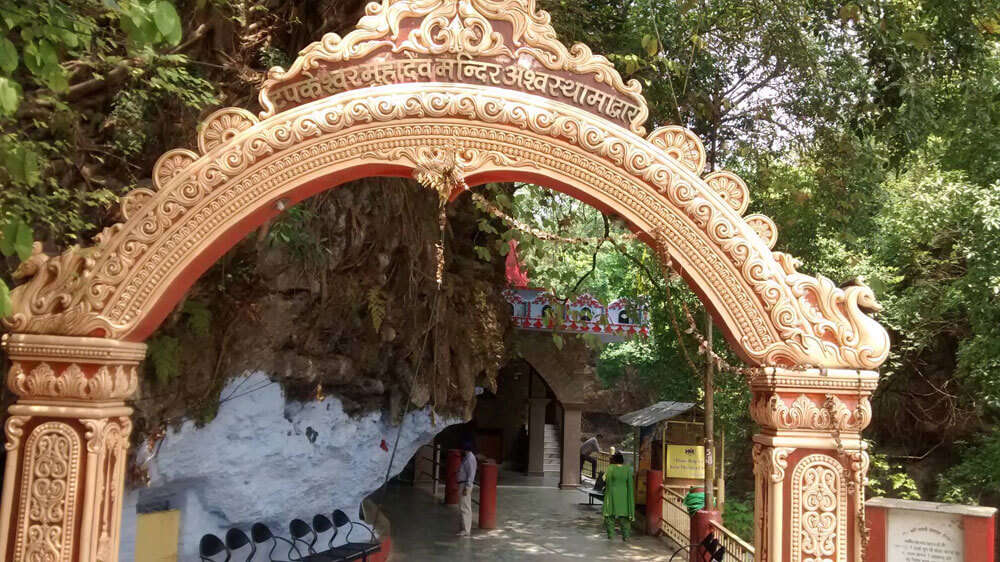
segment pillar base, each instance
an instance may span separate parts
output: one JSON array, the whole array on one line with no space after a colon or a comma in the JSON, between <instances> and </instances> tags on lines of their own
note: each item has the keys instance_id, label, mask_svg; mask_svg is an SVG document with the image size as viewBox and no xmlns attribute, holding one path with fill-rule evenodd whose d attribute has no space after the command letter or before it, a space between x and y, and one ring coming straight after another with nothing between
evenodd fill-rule
<instances>
[{"instance_id":1,"label":"pillar base","mask_svg":"<svg viewBox=\"0 0 1000 562\"><path fill-rule=\"evenodd\" d=\"M690 562L702 562L705 558L702 550L700 546L705 537L714 532L711 522L721 523L722 519L720 511L714 510L705 510L703 509L696 512L691 518L690 537L690 541L693 546L691 551L690 558Z\"/></svg>"}]
</instances>

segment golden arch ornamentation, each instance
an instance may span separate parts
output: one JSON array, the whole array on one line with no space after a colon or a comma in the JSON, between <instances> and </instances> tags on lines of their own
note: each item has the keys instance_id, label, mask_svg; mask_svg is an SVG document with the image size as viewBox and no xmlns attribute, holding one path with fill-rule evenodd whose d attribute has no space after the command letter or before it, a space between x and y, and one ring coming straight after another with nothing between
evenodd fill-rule
<instances>
[{"instance_id":1,"label":"golden arch ornamentation","mask_svg":"<svg viewBox=\"0 0 1000 562\"><path fill-rule=\"evenodd\" d=\"M696 135L683 127L663 126L646 133L648 109L637 81L625 82L610 62L583 45L564 46L534 0L387 0L369 5L356 30L342 37L331 33L305 49L289 69L272 68L260 94L262 113L228 107L210 114L199 127L197 151L179 147L164 153L153 168L152 187L133 190L120 201L124 221L103 230L89 247L74 246L56 257L43 254L40 244L15 273L14 314L1 320L9 333L1 343L14 364L6 382L20 398L6 427L8 456L0 522L0 558L25 560L25 543L18 542L16 514L29 498L14 485L31 473L32 456L19 451L22 436L29 444L47 423L65 423L88 438L87 476L75 467L72 482L83 490L78 542L65 543L59 554L82 560L115 560L129 410L124 402L136 389L136 367L144 352L143 343L202 272L246 234L300 200L353 179L377 175L413 177L450 195L490 181L529 181L563 191L619 217L667 259L704 301L735 350L755 368L750 384L755 397L751 411L762 432L754 437L758 478L758 561L780 560L786 544L801 555L812 548L794 541L782 505L797 492L785 477L809 453L804 470L849 470L863 484L867 457L859 434L871 419L869 398L890 348L887 331L867 314L880 308L871 289L861 283L841 288L825 277L800 274L796 258L772 250L779 237L775 222L761 214L745 216L752 192L741 178L728 171L705 172L705 148ZM838 507L834 530L838 550L858 560L863 545L855 512ZM795 511L796 523L814 515Z\"/></svg>"}]
</instances>

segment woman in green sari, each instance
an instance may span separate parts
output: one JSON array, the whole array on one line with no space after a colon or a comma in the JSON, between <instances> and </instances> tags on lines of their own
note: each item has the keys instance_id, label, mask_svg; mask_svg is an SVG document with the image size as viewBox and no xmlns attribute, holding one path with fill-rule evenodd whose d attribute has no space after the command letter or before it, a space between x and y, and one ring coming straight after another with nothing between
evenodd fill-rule
<instances>
[{"instance_id":1,"label":"woman in green sari","mask_svg":"<svg viewBox=\"0 0 1000 562\"><path fill-rule=\"evenodd\" d=\"M603 507L604 524L609 538L613 540L616 520L620 524L623 541L627 540L630 535L631 523L634 519L635 510L633 473L631 467L624 465L624 458L622 454L616 452L611 459L605 475L606 486Z\"/></svg>"}]
</instances>

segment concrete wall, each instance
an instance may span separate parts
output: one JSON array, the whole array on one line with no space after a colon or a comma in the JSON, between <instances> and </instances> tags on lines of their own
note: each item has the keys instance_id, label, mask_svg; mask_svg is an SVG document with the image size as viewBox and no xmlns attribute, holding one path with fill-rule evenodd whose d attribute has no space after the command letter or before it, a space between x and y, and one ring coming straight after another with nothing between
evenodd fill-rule
<instances>
[{"instance_id":1,"label":"concrete wall","mask_svg":"<svg viewBox=\"0 0 1000 562\"><path fill-rule=\"evenodd\" d=\"M198 542L204 533L214 533L222 537L227 529L236 526L248 531L253 522L265 522L274 532L286 535L288 522L297 517L310 521L313 515L342 509L353 518L357 518L362 500L382 486L396 434L402 426L399 448L391 472L393 476L403 469L419 446L430 442L436 433L459 420L432 418L428 409L409 413L400 427L378 411L355 419L346 414L339 399L328 397L324 402L287 402L278 384L269 384L269 376L258 372L232 380L222 392L224 400L215 419L202 429L187 421L177 430L170 430L149 465L151 485L130 495L125 510L121 560L133 560L136 511L181 510L179 549L181 560L197 559Z\"/></svg>"}]
</instances>

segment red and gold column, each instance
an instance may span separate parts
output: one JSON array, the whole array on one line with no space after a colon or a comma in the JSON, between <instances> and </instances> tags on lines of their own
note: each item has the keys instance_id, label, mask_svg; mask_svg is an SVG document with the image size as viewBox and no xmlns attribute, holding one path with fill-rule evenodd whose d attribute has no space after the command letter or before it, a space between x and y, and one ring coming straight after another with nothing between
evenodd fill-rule
<instances>
[{"instance_id":1,"label":"red and gold column","mask_svg":"<svg viewBox=\"0 0 1000 562\"><path fill-rule=\"evenodd\" d=\"M146 345L94 338L9 334L3 337L2 347L12 363L7 379L8 388L18 396L5 426L7 456L2 494L2 517L0 521L0 552L4 561L17 562L40 560L63 562L113 562L118 560L122 499L133 410L123 403L137 388L139 363L145 356Z\"/></svg>"},{"instance_id":2,"label":"red and gold column","mask_svg":"<svg viewBox=\"0 0 1000 562\"><path fill-rule=\"evenodd\" d=\"M870 396L877 384L878 374L870 371L819 369L796 370L764 367L751 377L752 396L751 415L762 430L754 438L754 457L756 488L755 515L755 559L759 562L804 562L814 560L833 562L861 561L865 541L862 530L864 518L864 488L869 457L859 433L871 422Z\"/></svg>"}]
</instances>

